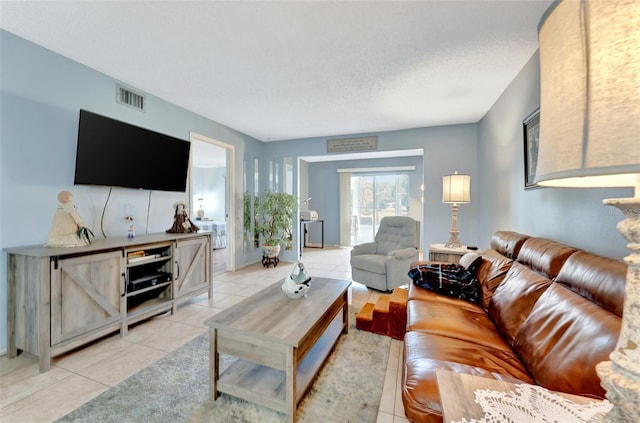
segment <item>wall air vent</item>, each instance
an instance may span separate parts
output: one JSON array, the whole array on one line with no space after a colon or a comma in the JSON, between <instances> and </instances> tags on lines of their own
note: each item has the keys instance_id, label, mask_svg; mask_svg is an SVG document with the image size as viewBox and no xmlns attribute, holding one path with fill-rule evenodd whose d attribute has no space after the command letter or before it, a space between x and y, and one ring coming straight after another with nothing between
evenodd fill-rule
<instances>
[{"instance_id":1,"label":"wall air vent","mask_svg":"<svg viewBox=\"0 0 640 423\"><path fill-rule=\"evenodd\" d=\"M141 111L145 111L145 96L142 94L134 91L121 85L117 84L116 87L117 92L116 99L117 103L126 105L133 108Z\"/></svg>"}]
</instances>

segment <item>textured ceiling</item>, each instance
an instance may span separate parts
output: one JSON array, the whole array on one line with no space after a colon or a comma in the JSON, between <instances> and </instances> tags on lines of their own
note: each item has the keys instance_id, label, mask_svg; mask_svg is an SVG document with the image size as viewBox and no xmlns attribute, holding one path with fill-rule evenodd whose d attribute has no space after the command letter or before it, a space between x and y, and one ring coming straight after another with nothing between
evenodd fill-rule
<instances>
[{"instance_id":1,"label":"textured ceiling","mask_svg":"<svg viewBox=\"0 0 640 423\"><path fill-rule=\"evenodd\" d=\"M134 1L116 2L70 1L62 2L0 1L0 27L137 88L264 141L364 133L479 121L537 49L537 24L551 0L463 1L293 2Z\"/></svg>"}]
</instances>

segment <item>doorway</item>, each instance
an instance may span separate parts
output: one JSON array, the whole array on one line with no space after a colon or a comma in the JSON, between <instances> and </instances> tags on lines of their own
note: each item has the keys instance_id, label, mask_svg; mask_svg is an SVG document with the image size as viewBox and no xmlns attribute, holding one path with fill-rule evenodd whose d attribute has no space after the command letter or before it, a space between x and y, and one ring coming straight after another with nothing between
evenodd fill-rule
<instances>
[{"instance_id":1,"label":"doorway","mask_svg":"<svg viewBox=\"0 0 640 423\"><path fill-rule=\"evenodd\" d=\"M234 208L232 202L233 182L234 146L213 139L199 134L191 133L190 204L190 213L195 224L203 231L212 232L212 274L217 274L234 270L234 255L227 252L233 251L233 236Z\"/></svg>"}]
</instances>

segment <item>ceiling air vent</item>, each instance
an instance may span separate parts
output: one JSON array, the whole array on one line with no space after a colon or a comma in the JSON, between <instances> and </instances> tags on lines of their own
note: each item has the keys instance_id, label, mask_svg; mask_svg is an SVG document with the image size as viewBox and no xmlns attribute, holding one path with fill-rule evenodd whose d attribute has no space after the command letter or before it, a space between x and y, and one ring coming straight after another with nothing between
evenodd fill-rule
<instances>
[{"instance_id":1,"label":"ceiling air vent","mask_svg":"<svg viewBox=\"0 0 640 423\"><path fill-rule=\"evenodd\" d=\"M116 85L117 93L117 102L128 106L141 111L145 111L145 99L144 94L138 93L120 85Z\"/></svg>"}]
</instances>

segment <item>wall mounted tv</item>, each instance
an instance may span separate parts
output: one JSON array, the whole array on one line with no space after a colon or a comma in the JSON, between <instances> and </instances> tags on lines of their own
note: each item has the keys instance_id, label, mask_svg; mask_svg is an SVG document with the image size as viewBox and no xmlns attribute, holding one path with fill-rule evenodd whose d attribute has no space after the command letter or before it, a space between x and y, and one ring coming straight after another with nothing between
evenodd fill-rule
<instances>
[{"instance_id":1,"label":"wall mounted tv","mask_svg":"<svg viewBox=\"0 0 640 423\"><path fill-rule=\"evenodd\" d=\"M190 147L189 142L119 121L84 110L80 110L74 185L100 185L155 190L184 192L186 188Z\"/></svg>"}]
</instances>

